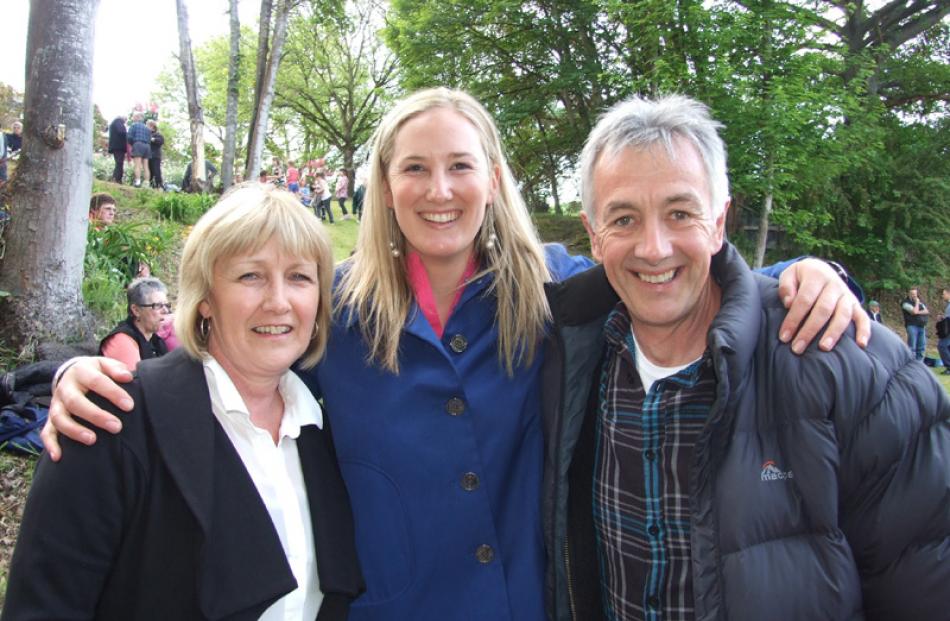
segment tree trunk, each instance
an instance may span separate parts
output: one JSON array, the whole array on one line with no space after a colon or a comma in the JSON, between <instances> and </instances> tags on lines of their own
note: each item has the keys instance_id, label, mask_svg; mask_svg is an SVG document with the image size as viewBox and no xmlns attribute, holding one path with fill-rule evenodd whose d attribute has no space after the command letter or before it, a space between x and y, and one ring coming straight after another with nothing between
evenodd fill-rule
<instances>
[{"instance_id":1,"label":"tree trunk","mask_svg":"<svg viewBox=\"0 0 950 621\"><path fill-rule=\"evenodd\" d=\"M553 199L553 205L555 214L559 216L563 216L563 208L560 201L559 192L559 186L556 173L552 171L549 171L549 182L551 190L551 196Z\"/></svg>"},{"instance_id":2,"label":"tree trunk","mask_svg":"<svg viewBox=\"0 0 950 621\"><path fill-rule=\"evenodd\" d=\"M248 171L259 170L263 154L264 142L267 130L271 105L273 101L277 73L281 60L282 51L286 36L290 10L291 0L278 0L274 23L274 29L259 100L255 104L255 122L251 128L251 143L248 155Z\"/></svg>"},{"instance_id":3,"label":"tree trunk","mask_svg":"<svg viewBox=\"0 0 950 621\"><path fill-rule=\"evenodd\" d=\"M226 120L225 135L222 159L222 174L221 178L223 190L227 190L233 183L233 177L236 147L237 119L239 91L239 74L241 66L240 41L240 26L238 8L238 0L229 0L230 34L230 46L228 75Z\"/></svg>"},{"instance_id":4,"label":"tree trunk","mask_svg":"<svg viewBox=\"0 0 950 621\"><path fill-rule=\"evenodd\" d=\"M291 0L278 0L274 17L273 34L267 46L264 20L266 3L268 20L270 15L271 0L262 0L261 18L262 22L260 27L257 70L258 80L255 90L255 99L249 138L246 174L248 178L261 168L270 110L273 100L277 71L280 65L283 46L286 39Z\"/></svg>"},{"instance_id":5,"label":"tree trunk","mask_svg":"<svg viewBox=\"0 0 950 621\"><path fill-rule=\"evenodd\" d=\"M251 163L252 148L255 138L253 129L257 126L258 114L258 104L262 94L270 42L270 33L272 10L272 0L261 0L261 6L259 18L258 46L255 69L256 75L253 103L247 141L245 163L245 175L246 179L257 178L260 167L260 162Z\"/></svg>"},{"instance_id":6,"label":"tree trunk","mask_svg":"<svg viewBox=\"0 0 950 621\"><path fill-rule=\"evenodd\" d=\"M755 253L754 268L757 269L763 267L768 237L769 221L773 203L773 195L770 190L766 195L761 213Z\"/></svg>"},{"instance_id":7,"label":"tree trunk","mask_svg":"<svg viewBox=\"0 0 950 621\"><path fill-rule=\"evenodd\" d=\"M191 152L192 170L190 188L182 189L203 192L207 189L205 163L203 130L204 132L203 113L198 97L197 81L189 31L187 8L183 0L176 0L180 49L180 58L188 103L191 137Z\"/></svg>"},{"instance_id":8,"label":"tree trunk","mask_svg":"<svg viewBox=\"0 0 950 621\"><path fill-rule=\"evenodd\" d=\"M7 189L13 218L5 233L6 251L0 271L0 289L9 292L0 314L0 329L7 343L19 347L49 338L62 341L86 337L81 287L92 178L89 149L93 139L92 80L94 29L98 0L31 0L28 29L24 107L24 133L21 154L15 175Z\"/></svg>"}]
</instances>

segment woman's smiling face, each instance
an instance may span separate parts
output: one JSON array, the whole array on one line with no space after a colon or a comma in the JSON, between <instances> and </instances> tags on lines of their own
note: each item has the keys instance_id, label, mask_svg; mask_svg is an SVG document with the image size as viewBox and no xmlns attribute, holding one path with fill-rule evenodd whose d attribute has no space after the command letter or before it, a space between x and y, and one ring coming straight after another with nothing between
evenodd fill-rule
<instances>
[{"instance_id":1,"label":"woman's smiling face","mask_svg":"<svg viewBox=\"0 0 950 621\"><path fill-rule=\"evenodd\" d=\"M486 205L491 203L497 190L500 170L488 161L475 126L460 114L448 108L436 107L422 113L403 124L395 137L393 153L387 172L386 196L387 206L393 209L396 220L410 250L417 252L424 263L439 262L465 262L470 255L485 215Z\"/></svg>"},{"instance_id":2,"label":"woman's smiling face","mask_svg":"<svg viewBox=\"0 0 950 621\"><path fill-rule=\"evenodd\" d=\"M219 260L215 263L211 290L208 299L199 305L201 316L211 318L211 329L207 349L235 380L235 373L244 378L276 379L304 354L312 338L320 299L317 261L291 255L284 251L276 240L272 239L258 251Z\"/></svg>"}]
</instances>

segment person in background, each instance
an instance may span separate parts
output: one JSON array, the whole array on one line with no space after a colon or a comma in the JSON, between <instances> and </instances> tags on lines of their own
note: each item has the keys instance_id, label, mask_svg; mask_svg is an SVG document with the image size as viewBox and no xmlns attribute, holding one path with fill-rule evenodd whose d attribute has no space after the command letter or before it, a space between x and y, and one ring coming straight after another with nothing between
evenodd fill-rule
<instances>
[{"instance_id":1,"label":"person in background","mask_svg":"<svg viewBox=\"0 0 950 621\"><path fill-rule=\"evenodd\" d=\"M127 156L127 151L128 145L127 140L126 117L122 116L117 116L110 124L108 134L108 152L112 154L114 159L114 168L112 176L112 181L118 184L122 184L124 177L124 166Z\"/></svg>"},{"instance_id":2,"label":"person in background","mask_svg":"<svg viewBox=\"0 0 950 621\"><path fill-rule=\"evenodd\" d=\"M157 334L165 316L172 311L168 302L166 287L159 279L151 277L134 279L127 287L127 318L121 322L100 343L99 354L122 362L131 369L135 369L139 361L162 356L169 351L166 342Z\"/></svg>"},{"instance_id":3,"label":"person in background","mask_svg":"<svg viewBox=\"0 0 950 621\"><path fill-rule=\"evenodd\" d=\"M942 299L945 304L944 314L939 323L938 328L938 351L944 368L942 372L943 375L950 375L950 287L944 287L942 290Z\"/></svg>"},{"instance_id":4,"label":"person in background","mask_svg":"<svg viewBox=\"0 0 950 621\"><path fill-rule=\"evenodd\" d=\"M113 196L107 193L97 193L92 195L89 206L88 216L91 226L100 230L111 225L114 222L117 210L116 202Z\"/></svg>"},{"instance_id":5,"label":"person in background","mask_svg":"<svg viewBox=\"0 0 950 621\"><path fill-rule=\"evenodd\" d=\"M11 132L5 134L7 144L8 152L10 155L18 153L22 147L22 138L23 124L19 121L14 121L11 126Z\"/></svg>"},{"instance_id":6,"label":"person in background","mask_svg":"<svg viewBox=\"0 0 950 621\"><path fill-rule=\"evenodd\" d=\"M113 196L107 193L95 193L90 200L88 216L91 228L96 231L103 232L115 222L117 211L116 202ZM129 257L125 257L123 270L132 278L146 277L151 275L150 267L145 261L137 261Z\"/></svg>"},{"instance_id":7,"label":"person in background","mask_svg":"<svg viewBox=\"0 0 950 621\"><path fill-rule=\"evenodd\" d=\"M0 187L6 184L8 178L7 161L8 153L5 134L0 131Z\"/></svg>"},{"instance_id":8,"label":"person in background","mask_svg":"<svg viewBox=\"0 0 950 621\"><path fill-rule=\"evenodd\" d=\"M908 296L902 301L901 306L905 328L907 333L907 343L917 360L923 360L926 348L926 328L929 318L929 310L919 297L919 290L916 286L909 289Z\"/></svg>"},{"instance_id":9,"label":"person in background","mask_svg":"<svg viewBox=\"0 0 950 621\"><path fill-rule=\"evenodd\" d=\"M135 112L132 117L132 124L127 131L127 142L130 146L133 165L134 187L141 187L143 177L145 182L149 182L149 174L148 163L151 153L150 141L151 133L143 121L144 115L139 112Z\"/></svg>"},{"instance_id":10,"label":"person in background","mask_svg":"<svg viewBox=\"0 0 950 621\"><path fill-rule=\"evenodd\" d=\"M218 172L216 166L207 159L205 159L205 176L206 190L210 190L214 184L214 178ZM184 171L182 182L182 190L185 192L192 192L196 191L192 187L192 166L193 162L189 162Z\"/></svg>"},{"instance_id":11,"label":"person in background","mask_svg":"<svg viewBox=\"0 0 950 621\"><path fill-rule=\"evenodd\" d=\"M652 100L634 97L609 109L592 131L580 157L582 218L600 267L547 288L554 321L542 376L543 428L547 431L543 512L548 555L548 610L551 621L608 619L834 621L948 618L950 571L950 398L926 367L914 361L898 338L862 313L874 336L864 350L850 330L830 353L813 346L798 354L779 340L784 313L774 281L755 274L724 234L730 202L725 147L707 107L684 96L667 96Z\"/></svg>"},{"instance_id":12,"label":"person in background","mask_svg":"<svg viewBox=\"0 0 950 621\"><path fill-rule=\"evenodd\" d=\"M325 174L321 172L317 174L315 185L317 188L312 200L315 201L319 198L319 214L322 220L328 220L330 224L334 224L334 216L332 212L332 194L329 186L329 182Z\"/></svg>"},{"instance_id":13,"label":"person in background","mask_svg":"<svg viewBox=\"0 0 950 621\"><path fill-rule=\"evenodd\" d=\"M346 200L349 195L348 184L349 180L344 169L340 169L336 178L335 184L335 195L339 204L344 219L348 218L347 210L345 204Z\"/></svg>"},{"instance_id":14,"label":"person in background","mask_svg":"<svg viewBox=\"0 0 950 621\"><path fill-rule=\"evenodd\" d=\"M295 194L300 190L300 171L295 165L295 161L289 160L286 172L286 178L287 190Z\"/></svg>"},{"instance_id":15,"label":"person in background","mask_svg":"<svg viewBox=\"0 0 950 621\"><path fill-rule=\"evenodd\" d=\"M540 366L549 313L542 283L564 278L592 266L589 258L569 256L563 246L541 244L505 157L496 126L485 108L465 92L439 88L419 91L398 102L382 120L372 140L365 208L354 255L338 267L335 313L325 361L301 375L331 413L335 446L354 511L357 547L368 590L352 607L349 621L453 621L458 620L543 621L544 560L540 498L543 452L540 413ZM794 298L785 328L794 333L805 316L808 321L796 337L809 341L836 310L826 336L840 336L853 316L865 334L870 320L830 267L813 259L797 263L783 272L783 295ZM107 399L121 401L123 393L102 374L129 381L117 363L100 359L75 362L61 374L43 436L52 459L59 458L55 428L87 443L96 439L89 429L69 419L67 409L101 427L120 423L81 394L93 382Z\"/></svg>"},{"instance_id":16,"label":"person in background","mask_svg":"<svg viewBox=\"0 0 950 621\"><path fill-rule=\"evenodd\" d=\"M148 120L146 124L151 133L150 138L150 146L151 150L148 162L148 167L151 187L157 189L164 190L165 186L163 181L161 168L162 164L162 148L164 144L164 137L158 130L158 126L155 120Z\"/></svg>"},{"instance_id":17,"label":"person in background","mask_svg":"<svg viewBox=\"0 0 950 621\"><path fill-rule=\"evenodd\" d=\"M8 180L9 173L8 166L8 161L14 156L18 154L22 146L22 132L23 126L20 121L15 121L11 127L11 132L0 135L0 187Z\"/></svg>"},{"instance_id":18,"label":"person in background","mask_svg":"<svg viewBox=\"0 0 950 621\"><path fill-rule=\"evenodd\" d=\"M869 314L872 320L879 323L883 323L881 311L879 303L875 300L871 300L869 303Z\"/></svg>"},{"instance_id":19,"label":"person in background","mask_svg":"<svg viewBox=\"0 0 950 621\"><path fill-rule=\"evenodd\" d=\"M353 215L359 220L362 220L364 198L365 194L365 175L357 174L356 181L357 185L353 195L352 206Z\"/></svg>"},{"instance_id":20,"label":"person in background","mask_svg":"<svg viewBox=\"0 0 950 621\"><path fill-rule=\"evenodd\" d=\"M125 395L136 402L122 433L89 450L67 443L69 467L53 466L48 457L40 458L9 571L3 621L26 619L153 619L157 620L236 619L344 621L351 603L365 588L355 550L351 506L340 472L327 421L318 402L290 367L296 362L302 370L310 368L323 356L329 331L333 266L329 240L318 222L288 193L254 183L233 190L199 220L186 242L181 258L177 331L183 346L161 358L142 361Z\"/></svg>"}]
</instances>

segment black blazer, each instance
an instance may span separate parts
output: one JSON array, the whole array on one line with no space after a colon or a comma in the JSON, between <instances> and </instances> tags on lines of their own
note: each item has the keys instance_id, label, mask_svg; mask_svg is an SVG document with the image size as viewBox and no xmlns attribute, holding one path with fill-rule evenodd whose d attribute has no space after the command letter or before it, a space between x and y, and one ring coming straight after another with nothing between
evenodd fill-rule
<instances>
[{"instance_id":1,"label":"black blazer","mask_svg":"<svg viewBox=\"0 0 950 621\"><path fill-rule=\"evenodd\" d=\"M297 587L272 522L247 470L213 414L202 366L179 350L164 357L140 362L136 379L126 387L137 406L129 415L110 408L123 419L123 432L114 436L101 431L94 447L81 447L63 437L63 461L55 465L45 455L38 465L12 561L3 621L33 619L257 619L269 605ZM310 508L320 584L324 597L318 621L346 619L350 602L365 589L356 554L349 499L339 471L327 424L322 431L311 425L303 428L297 442Z\"/></svg>"}]
</instances>

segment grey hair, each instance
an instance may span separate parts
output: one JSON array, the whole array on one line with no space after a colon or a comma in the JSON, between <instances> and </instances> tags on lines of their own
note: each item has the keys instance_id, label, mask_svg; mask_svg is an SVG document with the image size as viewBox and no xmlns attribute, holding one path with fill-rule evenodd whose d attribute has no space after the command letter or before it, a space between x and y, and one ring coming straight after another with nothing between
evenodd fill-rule
<instances>
[{"instance_id":1,"label":"grey hair","mask_svg":"<svg viewBox=\"0 0 950 621\"><path fill-rule=\"evenodd\" d=\"M679 137L687 140L695 146L705 166L710 187L712 214L715 219L721 214L729 197L729 184L726 169L726 150L718 131L723 126L711 117L708 106L698 101L681 95L668 95L651 100L636 96L616 104L602 116L590 134L581 155L581 194L583 209L591 223L595 222L593 177L595 165L603 154L611 157L628 147L644 149L661 143L671 159L675 157L674 138Z\"/></svg>"},{"instance_id":2,"label":"grey hair","mask_svg":"<svg viewBox=\"0 0 950 621\"><path fill-rule=\"evenodd\" d=\"M159 279L152 277L141 277L133 280L128 286L126 290L129 314L131 314L131 305L143 306L148 303L148 298L152 292L167 292L167 288Z\"/></svg>"}]
</instances>

